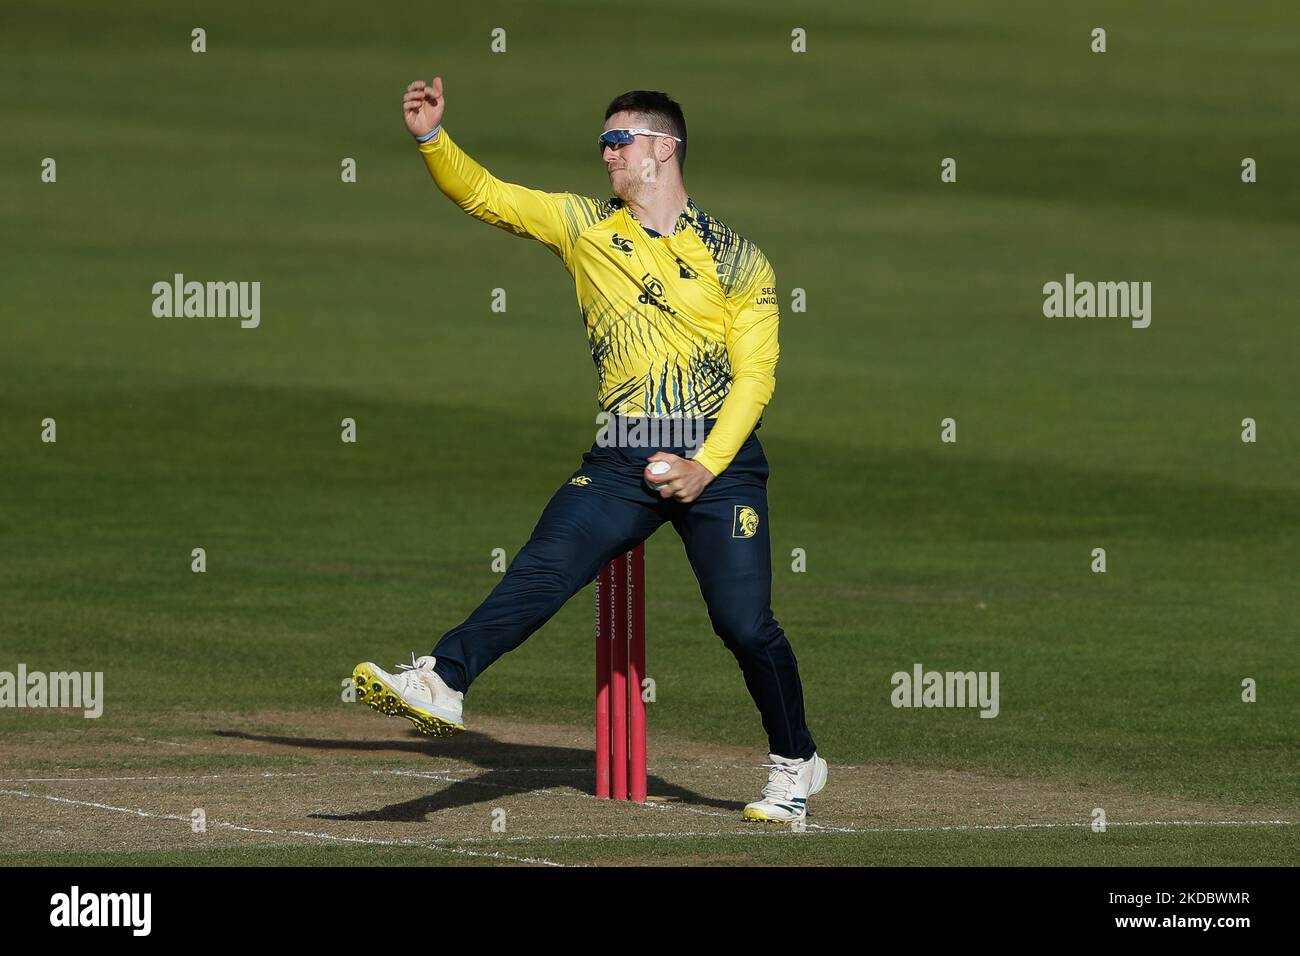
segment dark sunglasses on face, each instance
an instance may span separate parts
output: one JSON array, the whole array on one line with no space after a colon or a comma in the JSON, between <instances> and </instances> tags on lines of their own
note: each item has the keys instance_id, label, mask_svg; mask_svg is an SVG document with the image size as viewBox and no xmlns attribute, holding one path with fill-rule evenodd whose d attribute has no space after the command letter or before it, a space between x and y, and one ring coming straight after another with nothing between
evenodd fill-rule
<instances>
[{"instance_id":1,"label":"dark sunglasses on face","mask_svg":"<svg viewBox=\"0 0 1300 956\"><path fill-rule=\"evenodd\" d=\"M634 142L636 135L643 135L670 138L681 144L682 139L666 133L645 129L612 129L603 132L599 138L599 146L602 153L606 147L617 150Z\"/></svg>"}]
</instances>

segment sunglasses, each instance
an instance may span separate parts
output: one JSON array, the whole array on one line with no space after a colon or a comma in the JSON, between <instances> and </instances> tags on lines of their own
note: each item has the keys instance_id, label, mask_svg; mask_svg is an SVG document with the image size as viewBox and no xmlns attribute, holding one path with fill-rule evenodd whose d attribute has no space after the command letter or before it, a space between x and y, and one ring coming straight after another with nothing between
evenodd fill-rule
<instances>
[{"instance_id":1,"label":"sunglasses","mask_svg":"<svg viewBox=\"0 0 1300 956\"><path fill-rule=\"evenodd\" d=\"M599 145L602 153L606 147L617 150L632 143L637 135L643 135L669 138L681 143L682 139L666 133L645 129L613 129L603 132L599 138Z\"/></svg>"}]
</instances>

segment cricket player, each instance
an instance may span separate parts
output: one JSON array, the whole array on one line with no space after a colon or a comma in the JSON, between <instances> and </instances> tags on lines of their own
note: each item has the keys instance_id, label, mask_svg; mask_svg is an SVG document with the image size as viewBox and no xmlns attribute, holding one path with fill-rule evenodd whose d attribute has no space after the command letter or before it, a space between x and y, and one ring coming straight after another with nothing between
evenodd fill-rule
<instances>
[{"instance_id":1,"label":"cricket player","mask_svg":"<svg viewBox=\"0 0 1300 956\"><path fill-rule=\"evenodd\" d=\"M825 787L827 768L806 725L801 682L794 653L770 606L771 567L766 484L770 469L755 431L775 388L779 313L774 272L758 247L698 207L683 186L688 133L680 105L661 92L635 91L618 96L607 108L599 145L614 197L603 200L531 189L498 180L466 154L443 126L446 103L443 81L411 82L402 101L406 125L436 186L470 216L549 247L572 275L596 370L598 403L616 424L582 456L582 465L554 493L532 533L492 593L463 623L444 634L431 653L392 674L367 661L353 671L361 699L382 713L406 718L427 734L446 735L464 730L463 697L477 677L503 654L521 645L609 563L669 521L682 539L716 633L735 657L769 739L769 778L761 799L745 806L744 819L783 822L804 820L808 798ZM679 429L659 428L656 441L646 442L647 424L663 425L676 418ZM699 423L700 433L688 437L688 422Z\"/></svg>"}]
</instances>

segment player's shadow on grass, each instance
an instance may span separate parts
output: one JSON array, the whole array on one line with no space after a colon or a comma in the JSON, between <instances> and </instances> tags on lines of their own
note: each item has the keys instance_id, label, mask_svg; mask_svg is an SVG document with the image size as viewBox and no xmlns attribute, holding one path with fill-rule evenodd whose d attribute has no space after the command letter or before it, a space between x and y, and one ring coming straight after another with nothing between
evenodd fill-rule
<instances>
[{"instance_id":1,"label":"player's shadow on grass","mask_svg":"<svg viewBox=\"0 0 1300 956\"><path fill-rule=\"evenodd\" d=\"M594 755L589 749L509 743L471 730L443 740L430 740L410 730L410 738L378 741L292 737L257 734L232 730L214 730L215 736L315 750L397 751L443 758L472 765L482 771L472 779L450 780L464 768L428 769L416 765L382 770L404 779L425 778L436 783L441 773L447 776L446 785L434 793L375 809L343 814L309 814L309 818L345 821L420 822L430 813L477 804L495 804L504 796L525 794L563 787L592 794L595 774ZM744 803L707 797L651 774L647 782L650 795L688 804L731 810L742 810Z\"/></svg>"}]
</instances>

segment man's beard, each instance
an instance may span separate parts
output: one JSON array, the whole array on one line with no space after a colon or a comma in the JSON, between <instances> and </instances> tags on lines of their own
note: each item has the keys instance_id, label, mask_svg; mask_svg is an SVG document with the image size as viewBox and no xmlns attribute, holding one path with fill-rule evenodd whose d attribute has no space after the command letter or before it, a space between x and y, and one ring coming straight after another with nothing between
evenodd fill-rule
<instances>
[{"instance_id":1,"label":"man's beard","mask_svg":"<svg viewBox=\"0 0 1300 956\"><path fill-rule=\"evenodd\" d=\"M616 196L625 202L631 201L642 197L648 190L651 184L643 180L634 172L630 166L624 166L613 171L611 175L611 185Z\"/></svg>"}]
</instances>

